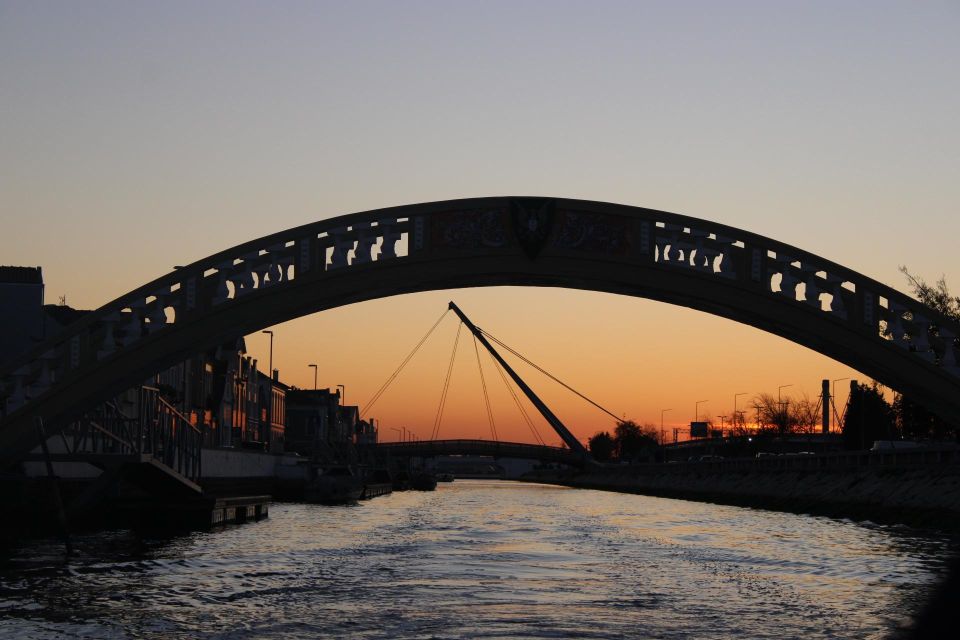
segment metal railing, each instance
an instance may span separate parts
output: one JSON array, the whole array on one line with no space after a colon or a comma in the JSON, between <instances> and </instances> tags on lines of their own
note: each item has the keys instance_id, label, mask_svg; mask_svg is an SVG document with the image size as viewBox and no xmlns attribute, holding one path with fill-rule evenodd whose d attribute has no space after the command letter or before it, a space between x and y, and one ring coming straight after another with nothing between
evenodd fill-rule
<instances>
[{"instance_id":1,"label":"metal railing","mask_svg":"<svg viewBox=\"0 0 960 640\"><path fill-rule=\"evenodd\" d=\"M102 404L66 428L61 434L64 450L80 459L84 456L149 456L181 475L196 482L201 474L201 450L204 434L160 395L159 389L142 385L135 400L130 399L131 413L120 407L126 402L119 398Z\"/></svg>"},{"instance_id":2,"label":"metal railing","mask_svg":"<svg viewBox=\"0 0 960 640\"><path fill-rule=\"evenodd\" d=\"M662 463L653 463L625 466L619 469L645 475L702 473L799 472L852 471L883 468L915 468L954 467L960 470L960 447L952 445L942 445L907 449L876 451L853 451L812 454L787 454L767 456L758 458L741 458Z\"/></svg>"},{"instance_id":3,"label":"metal railing","mask_svg":"<svg viewBox=\"0 0 960 640\"><path fill-rule=\"evenodd\" d=\"M135 436L137 429L137 419L125 413L119 406L120 400L113 400L104 403L67 427L62 434L65 449L68 453L81 454L105 454L132 455L136 453Z\"/></svg>"},{"instance_id":4,"label":"metal railing","mask_svg":"<svg viewBox=\"0 0 960 640\"><path fill-rule=\"evenodd\" d=\"M161 396L157 388L143 386L140 391L139 412L139 431L135 441L139 446L137 453L150 456L182 475L194 481L198 480L201 474L201 451L203 440L203 433Z\"/></svg>"}]
</instances>

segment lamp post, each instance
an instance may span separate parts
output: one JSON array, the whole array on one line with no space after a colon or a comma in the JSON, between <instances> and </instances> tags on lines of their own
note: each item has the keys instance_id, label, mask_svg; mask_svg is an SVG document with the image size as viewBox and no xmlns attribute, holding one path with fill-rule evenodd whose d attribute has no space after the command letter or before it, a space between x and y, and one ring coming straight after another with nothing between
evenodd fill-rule
<instances>
[{"instance_id":1,"label":"lamp post","mask_svg":"<svg viewBox=\"0 0 960 640\"><path fill-rule=\"evenodd\" d=\"M741 392L734 395L734 407L732 417L732 422L734 427L736 425L737 409L737 397L748 394L748 392Z\"/></svg>"},{"instance_id":2,"label":"lamp post","mask_svg":"<svg viewBox=\"0 0 960 640\"><path fill-rule=\"evenodd\" d=\"M268 376L272 381L273 375L273 341L274 335L273 331L269 330L265 330L260 333L267 334L270 336L269 361L269 369Z\"/></svg>"},{"instance_id":3,"label":"lamp post","mask_svg":"<svg viewBox=\"0 0 960 640\"><path fill-rule=\"evenodd\" d=\"M398 442L401 441L402 441L402 435L403 435L401 430L397 428L390 428L393 430L397 432L398 432Z\"/></svg>"},{"instance_id":4,"label":"lamp post","mask_svg":"<svg viewBox=\"0 0 960 640\"><path fill-rule=\"evenodd\" d=\"M699 404L704 403L710 401L708 400L699 400L701 401L696 401L695 406L695 421L699 421L699 415L698 410Z\"/></svg>"},{"instance_id":5,"label":"lamp post","mask_svg":"<svg viewBox=\"0 0 960 640\"><path fill-rule=\"evenodd\" d=\"M837 420L838 416L836 414L835 391L836 382L850 380L850 377L843 378L832 380L831 401L833 404L833 419Z\"/></svg>"},{"instance_id":6,"label":"lamp post","mask_svg":"<svg viewBox=\"0 0 960 640\"><path fill-rule=\"evenodd\" d=\"M785 430L788 428L788 424L789 420L784 409L784 404L781 399L781 389L786 388L793 386L793 384L788 384L786 385L782 385L778 387L778 411L782 412L784 413L780 414L778 419L781 420L781 424L780 429Z\"/></svg>"},{"instance_id":7,"label":"lamp post","mask_svg":"<svg viewBox=\"0 0 960 640\"><path fill-rule=\"evenodd\" d=\"M672 411L672 407L667 409L661 409L661 427L660 431L661 435L661 444L663 444L664 436L664 416L665 412Z\"/></svg>"},{"instance_id":8,"label":"lamp post","mask_svg":"<svg viewBox=\"0 0 960 640\"><path fill-rule=\"evenodd\" d=\"M317 373L318 365L316 364L309 364L308 367L313 369L314 371L314 389L316 392L317 388Z\"/></svg>"},{"instance_id":9,"label":"lamp post","mask_svg":"<svg viewBox=\"0 0 960 640\"><path fill-rule=\"evenodd\" d=\"M786 385L782 385L778 387L778 404L782 403L781 402L781 389L786 388L794 386L793 384L788 384Z\"/></svg>"},{"instance_id":10,"label":"lamp post","mask_svg":"<svg viewBox=\"0 0 960 640\"><path fill-rule=\"evenodd\" d=\"M778 387L778 406L782 411L783 403L781 397L781 392L783 388L793 387L793 384L788 384L786 385L782 385Z\"/></svg>"}]
</instances>

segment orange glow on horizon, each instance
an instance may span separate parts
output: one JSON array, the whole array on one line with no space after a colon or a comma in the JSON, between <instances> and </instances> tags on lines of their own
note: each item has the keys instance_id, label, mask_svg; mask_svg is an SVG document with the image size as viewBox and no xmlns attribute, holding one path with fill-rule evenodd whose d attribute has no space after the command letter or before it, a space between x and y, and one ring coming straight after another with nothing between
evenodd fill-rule
<instances>
[{"instance_id":1,"label":"orange glow on horizon","mask_svg":"<svg viewBox=\"0 0 960 640\"><path fill-rule=\"evenodd\" d=\"M749 390L738 398L738 410L750 413L752 398L761 392L776 393L778 386L790 384L783 397L818 398L821 379L856 378L865 381L867 377L828 358L757 329L695 311L643 299L563 289L499 287L403 295L339 308L272 327L275 332L274 361L283 381L306 389L313 386L313 372L308 363L319 362L319 387L345 386L346 404L359 404L366 416L378 419L382 440L395 440L403 427L420 439L431 438L458 322L451 312L369 412L364 407L453 299L475 323L614 414L660 430L661 409L671 407L662 424L669 442L674 428L687 430L699 399L699 416L717 423L733 411L734 395ZM462 329L444 414L438 428L440 438L492 438L471 333ZM501 354L582 442L598 431L614 429L613 419L499 348ZM481 346L479 352L499 440L537 442L498 373L490 356ZM559 445L558 436L517 390L540 437L548 444ZM268 358L269 337L258 333L247 337L247 350L263 364ZM846 386L837 390L842 402L846 395Z\"/></svg>"}]
</instances>

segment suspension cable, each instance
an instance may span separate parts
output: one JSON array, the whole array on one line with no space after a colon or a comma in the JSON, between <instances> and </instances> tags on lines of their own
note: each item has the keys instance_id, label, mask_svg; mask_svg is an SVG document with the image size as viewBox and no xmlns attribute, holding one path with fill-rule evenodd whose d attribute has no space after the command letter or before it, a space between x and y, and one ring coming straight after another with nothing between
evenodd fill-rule
<instances>
[{"instance_id":1,"label":"suspension cable","mask_svg":"<svg viewBox=\"0 0 960 640\"><path fill-rule=\"evenodd\" d=\"M453 367L463 324L461 321L458 327L457 332L451 355L436 417L431 436L431 440L436 440L439 432L439 429L448 394L450 383L452 377Z\"/></svg>"},{"instance_id":2,"label":"suspension cable","mask_svg":"<svg viewBox=\"0 0 960 640\"><path fill-rule=\"evenodd\" d=\"M444 312L410 352L393 373L366 404L360 414L361 418L370 410L390 385L397 377L441 322L449 311L447 308Z\"/></svg>"},{"instance_id":3,"label":"suspension cable","mask_svg":"<svg viewBox=\"0 0 960 640\"><path fill-rule=\"evenodd\" d=\"M481 382L482 390L491 431L494 441L499 441L490 400L479 353L478 342L475 335L474 340L475 353Z\"/></svg>"},{"instance_id":4,"label":"suspension cable","mask_svg":"<svg viewBox=\"0 0 960 640\"><path fill-rule=\"evenodd\" d=\"M535 425L523 406L517 394L507 378L502 368L494 360L494 368L499 374L520 412L522 417L530 430L532 434L539 444L545 445L545 442L539 433ZM489 358L493 359L492 354Z\"/></svg>"},{"instance_id":5,"label":"suspension cable","mask_svg":"<svg viewBox=\"0 0 960 640\"><path fill-rule=\"evenodd\" d=\"M542 373L565 388L612 417L619 423L622 419L621 418L557 378L541 367L536 364L483 329L479 329L482 334L496 343L526 363Z\"/></svg>"}]
</instances>

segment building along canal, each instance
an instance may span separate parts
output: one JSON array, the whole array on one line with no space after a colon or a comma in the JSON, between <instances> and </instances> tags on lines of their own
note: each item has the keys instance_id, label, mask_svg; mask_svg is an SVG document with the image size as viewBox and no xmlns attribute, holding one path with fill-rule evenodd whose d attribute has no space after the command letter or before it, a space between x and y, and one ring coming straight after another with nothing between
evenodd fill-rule
<instances>
[{"instance_id":1,"label":"building along canal","mask_svg":"<svg viewBox=\"0 0 960 640\"><path fill-rule=\"evenodd\" d=\"M637 495L514 482L460 480L431 492L401 492L349 507L277 502L265 521L166 538L118 530L74 536L75 555L65 563L62 545L54 539L24 542L5 550L0 578L0 635L8 638L125 637L322 637L401 638L549 637L618 638L625 637L880 638L910 623L945 572L954 537L910 528Z\"/></svg>"}]
</instances>

